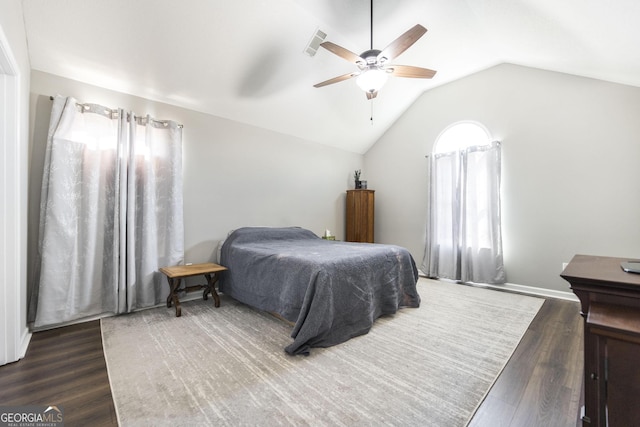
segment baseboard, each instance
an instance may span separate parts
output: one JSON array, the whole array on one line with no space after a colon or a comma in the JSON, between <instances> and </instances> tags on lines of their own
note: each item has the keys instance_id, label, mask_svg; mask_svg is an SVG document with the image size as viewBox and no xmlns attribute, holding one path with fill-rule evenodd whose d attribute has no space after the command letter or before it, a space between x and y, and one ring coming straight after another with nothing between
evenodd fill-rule
<instances>
[{"instance_id":1,"label":"baseboard","mask_svg":"<svg viewBox=\"0 0 640 427\"><path fill-rule=\"evenodd\" d=\"M25 356L31 340L32 334L26 326L23 330L23 333L21 337L20 344L19 354L18 355L19 359L21 359Z\"/></svg>"},{"instance_id":2,"label":"baseboard","mask_svg":"<svg viewBox=\"0 0 640 427\"><path fill-rule=\"evenodd\" d=\"M571 292L554 290L543 288L529 286L509 283L506 283L502 285L480 284L474 284L474 285L491 289L511 292L547 298L552 298L565 300L575 302L579 302L579 300L575 294Z\"/></svg>"},{"instance_id":3,"label":"baseboard","mask_svg":"<svg viewBox=\"0 0 640 427\"><path fill-rule=\"evenodd\" d=\"M530 286L508 283L500 285L477 283L467 283L470 285L495 290L517 293L539 297L560 299L575 302L579 302L579 300L574 293L566 291L560 291ZM423 272L419 270L419 275L422 277L428 278ZM446 279L437 279L440 280L448 280Z\"/></svg>"}]
</instances>

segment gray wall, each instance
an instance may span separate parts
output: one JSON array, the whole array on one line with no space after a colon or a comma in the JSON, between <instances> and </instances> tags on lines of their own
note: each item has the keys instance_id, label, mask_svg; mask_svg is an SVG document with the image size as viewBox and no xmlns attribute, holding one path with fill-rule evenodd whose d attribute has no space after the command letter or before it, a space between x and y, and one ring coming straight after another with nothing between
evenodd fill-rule
<instances>
[{"instance_id":1,"label":"gray wall","mask_svg":"<svg viewBox=\"0 0 640 427\"><path fill-rule=\"evenodd\" d=\"M44 150L51 106L50 95L72 96L80 101L130 109L139 114L149 114L160 119L170 119L183 123L184 206L186 262L204 262L217 260L217 244L230 230L243 226L303 226L320 235L328 228L340 239L344 238L345 190L353 186L352 175L354 170L362 167L363 155L324 146L289 136L220 118L103 89L38 71L33 71L31 77L32 140L30 202L30 247L36 242L37 217Z\"/></svg>"},{"instance_id":2,"label":"gray wall","mask_svg":"<svg viewBox=\"0 0 640 427\"><path fill-rule=\"evenodd\" d=\"M494 138L503 142L503 171L502 190L503 238L507 279L510 283L570 292L568 283L559 277L564 262L568 262L576 253L620 257L640 257L640 119L640 88L628 86L513 65L504 64L434 89L423 94L366 154L363 174L368 178L370 188L376 188L376 238L377 242L399 244L408 248L419 263L424 252L427 176L425 155L429 154L439 133L452 123L464 120L478 121L487 126Z\"/></svg>"}]
</instances>

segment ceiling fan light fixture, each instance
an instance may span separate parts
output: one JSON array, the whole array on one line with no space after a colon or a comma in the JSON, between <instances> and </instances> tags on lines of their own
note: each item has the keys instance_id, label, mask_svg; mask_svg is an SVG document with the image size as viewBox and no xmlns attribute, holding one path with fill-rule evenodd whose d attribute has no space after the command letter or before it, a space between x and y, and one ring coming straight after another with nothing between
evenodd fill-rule
<instances>
[{"instance_id":1,"label":"ceiling fan light fixture","mask_svg":"<svg viewBox=\"0 0 640 427\"><path fill-rule=\"evenodd\" d=\"M362 72L357 78L356 81L357 85L364 91L370 93L374 93L381 89L386 82L388 77L388 73L384 70L376 67L371 67Z\"/></svg>"}]
</instances>

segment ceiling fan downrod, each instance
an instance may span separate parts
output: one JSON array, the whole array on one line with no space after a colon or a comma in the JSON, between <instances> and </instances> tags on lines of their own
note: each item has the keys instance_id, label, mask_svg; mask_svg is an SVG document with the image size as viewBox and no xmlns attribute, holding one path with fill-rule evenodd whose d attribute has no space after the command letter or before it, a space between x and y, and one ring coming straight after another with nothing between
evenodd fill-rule
<instances>
[{"instance_id":1,"label":"ceiling fan downrod","mask_svg":"<svg viewBox=\"0 0 640 427\"><path fill-rule=\"evenodd\" d=\"M370 50L373 50L373 0L371 0L370 3Z\"/></svg>"}]
</instances>

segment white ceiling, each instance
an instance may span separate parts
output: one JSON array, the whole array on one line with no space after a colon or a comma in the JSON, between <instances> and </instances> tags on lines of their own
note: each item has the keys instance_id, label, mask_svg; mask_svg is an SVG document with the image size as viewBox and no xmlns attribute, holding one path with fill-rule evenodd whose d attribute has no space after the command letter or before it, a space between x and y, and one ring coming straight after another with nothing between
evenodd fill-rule
<instances>
[{"instance_id":1,"label":"white ceiling","mask_svg":"<svg viewBox=\"0 0 640 427\"><path fill-rule=\"evenodd\" d=\"M321 48L313 58L303 52L317 29L327 32L327 39L359 54L369 48L369 0L134 0L22 0L32 68L95 85L207 113L363 154L423 91L504 62L523 65L640 86L640 0L374 0L374 48L381 49L413 25L420 23L430 31L393 62L439 70L432 80L391 78L372 103L352 80L316 89L313 84L356 70L353 65Z\"/></svg>"}]
</instances>

